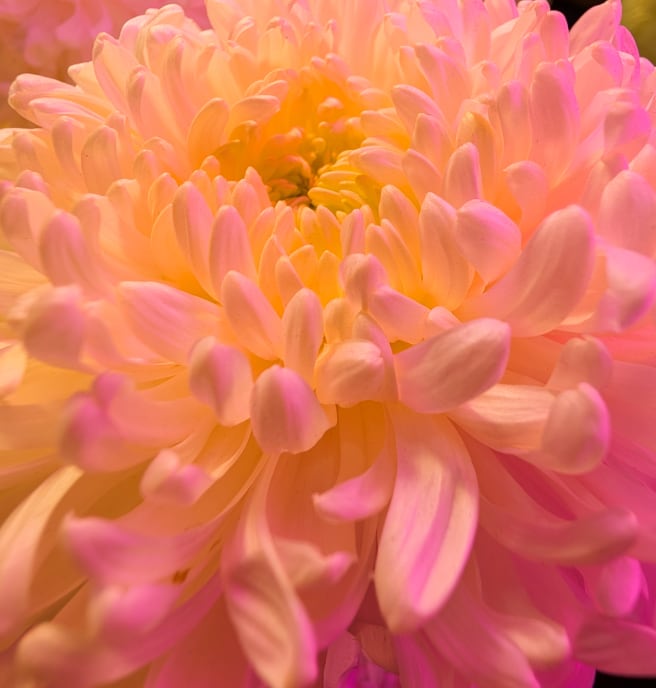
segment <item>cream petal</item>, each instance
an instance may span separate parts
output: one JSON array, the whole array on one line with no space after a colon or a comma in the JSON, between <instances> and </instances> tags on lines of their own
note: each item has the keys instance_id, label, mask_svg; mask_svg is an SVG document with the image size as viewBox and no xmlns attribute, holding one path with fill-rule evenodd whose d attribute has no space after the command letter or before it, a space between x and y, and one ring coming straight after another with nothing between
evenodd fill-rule
<instances>
[{"instance_id":1,"label":"cream petal","mask_svg":"<svg viewBox=\"0 0 656 688\"><path fill-rule=\"evenodd\" d=\"M486 315L507 321L512 326L514 336L535 336L555 328L573 309L582 298L591 278L594 261L594 238L592 225L588 214L577 206L570 206L548 216L532 236L515 264L505 276L485 293L466 302L461 310L461 316L472 317Z\"/></svg>"},{"instance_id":2,"label":"cream petal","mask_svg":"<svg viewBox=\"0 0 656 688\"><path fill-rule=\"evenodd\" d=\"M413 346L396 355L394 360L400 400L408 407L421 413L440 413L456 407L483 392L496 383L504 372L509 353L510 331L506 324L496 320L484 318L460 325Z\"/></svg>"},{"instance_id":3,"label":"cream petal","mask_svg":"<svg viewBox=\"0 0 656 688\"><path fill-rule=\"evenodd\" d=\"M253 434L264 452L268 454L277 455L284 452L298 453L306 451L315 445L331 425L329 420L312 390L301 376L293 370L274 365L263 372L256 380L251 397L251 418Z\"/></svg>"},{"instance_id":4,"label":"cream petal","mask_svg":"<svg viewBox=\"0 0 656 688\"><path fill-rule=\"evenodd\" d=\"M266 360L274 360L282 355L282 324L280 318L260 288L241 273L231 270L224 279L221 288L221 298L227 318L234 331L236 338L245 349Z\"/></svg>"},{"instance_id":5,"label":"cream petal","mask_svg":"<svg viewBox=\"0 0 656 688\"><path fill-rule=\"evenodd\" d=\"M192 393L202 402L210 406L221 424L227 426L234 426L248 419L250 415L250 398L253 385L253 376L249 360L243 353L234 347L218 344L214 337L208 337L199 341L192 349L189 360L189 383Z\"/></svg>"},{"instance_id":6,"label":"cream petal","mask_svg":"<svg viewBox=\"0 0 656 688\"><path fill-rule=\"evenodd\" d=\"M446 419L434 419L399 410L392 417L396 437L397 457L397 471L395 487L380 537L374 579L379 604L389 629L394 633L405 633L420 626L440 609L456 585L469 554L477 524L477 507L478 491L475 474L467 452L458 435Z\"/></svg>"},{"instance_id":7,"label":"cream petal","mask_svg":"<svg viewBox=\"0 0 656 688\"><path fill-rule=\"evenodd\" d=\"M23 378L25 372L27 361L27 353L19 341L0 341L0 399L9 394L19 387Z\"/></svg>"}]
</instances>

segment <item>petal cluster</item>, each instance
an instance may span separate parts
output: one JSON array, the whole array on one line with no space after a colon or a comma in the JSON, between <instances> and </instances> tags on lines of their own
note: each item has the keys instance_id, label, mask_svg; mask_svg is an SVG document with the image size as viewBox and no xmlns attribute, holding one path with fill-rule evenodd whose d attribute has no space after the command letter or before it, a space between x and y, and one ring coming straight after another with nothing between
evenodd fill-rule
<instances>
[{"instance_id":1,"label":"petal cluster","mask_svg":"<svg viewBox=\"0 0 656 688\"><path fill-rule=\"evenodd\" d=\"M204 29L171 4L128 21L117 38L102 32L95 40L92 60L70 68L72 84L25 74L11 85L10 104L36 127L0 133L0 509L0 630L7 681L30 680L54 686L216 686L283 688L373 686L480 688L590 686L596 668L615 673L656 674L654 465L656 242L656 73L620 23L620 1L610 0L587 13L571 31L545 0L397 0L345 3L334 0L206 0L211 29Z\"/></svg>"},{"instance_id":2,"label":"petal cluster","mask_svg":"<svg viewBox=\"0 0 656 688\"><path fill-rule=\"evenodd\" d=\"M0 126L24 126L28 123L7 105L7 95L11 83L21 72L32 72L66 81L68 65L90 59L94 38L101 32L118 32L123 24L132 17L143 13L150 7L160 7L165 4L163 0L46 0L0 0ZM180 0L187 13L203 27L207 24L203 0Z\"/></svg>"}]
</instances>

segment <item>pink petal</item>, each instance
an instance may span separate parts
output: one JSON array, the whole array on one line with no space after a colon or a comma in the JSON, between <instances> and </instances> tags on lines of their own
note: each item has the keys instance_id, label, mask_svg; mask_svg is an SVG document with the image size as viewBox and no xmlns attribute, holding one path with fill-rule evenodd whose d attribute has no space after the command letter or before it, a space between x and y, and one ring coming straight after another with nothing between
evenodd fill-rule
<instances>
[{"instance_id":1,"label":"pink petal","mask_svg":"<svg viewBox=\"0 0 656 688\"><path fill-rule=\"evenodd\" d=\"M505 273L508 267L514 262L521 252L521 233L513 221L493 205L479 200L467 201L456 213L456 240L463 254L486 282L492 282Z\"/></svg>"},{"instance_id":2,"label":"pink petal","mask_svg":"<svg viewBox=\"0 0 656 688\"><path fill-rule=\"evenodd\" d=\"M314 504L319 513L329 519L350 521L367 518L377 513L385 507L389 501L393 490L395 469L393 461L393 449L386 441L379 454L374 458L373 462L365 471L358 475L337 484L329 490L313 496Z\"/></svg>"},{"instance_id":3,"label":"pink petal","mask_svg":"<svg viewBox=\"0 0 656 688\"><path fill-rule=\"evenodd\" d=\"M80 565L93 579L101 584L136 585L158 581L188 567L192 559L206 543L216 527L210 522L175 535L157 537L130 530L112 521L92 517L80 518L69 516L63 527L66 543Z\"/></svg>"},{"instance_id":4,"label":"pink petal","mask_svg":"<svg viewBox=\"0 0 656 688\"><path fill-rule=\"evenodd\" d=\"M506 324L496 320L484 318L460 325L409 348L395 356L395 366L400 400L410 408L421 413L439 413L453 408L480 394L497 382L503 373L508 359L510 331Z\"/></svg>"},{"instance_id":5,"label":"pink petal","mask_svg":"<svg viewBox=\"0 0 656 688\"><path fill-rule=\"evenodd\" d=\"M87 324L87 315L83 309L83 302L79 287L75 285L54 288L34 303L28 312L27 317L22 324L24 346L31 355L55 366L77 368L81 367L80 357L83 348Z\"/></svg>"},{"instance_id":6,"label":"pink petal","mask_svg":"<svg viewBox=\"0 0 656 688\"><path fill-rule=\"evenodd\" d=\"M391 373L381 351L373 342L364 340L351 340L332 345L326 348L317 361L315 372L316 393L319 401L323 404L335 404L348 407L367 400L384 401L395 395L395 389L390 389L389 378Z\"/></svg>"},{"instance_id":7,"label":"pink petal","mask_svg":"<svg viewBox=\"0 0 656 688\"><path fill-rule=\"evenodd\" d=\"M551 179L557 180L566 168L578 143L580 120L579 107L570 78L559 65L544 62L537 69L530 88L530 107L533 135L530 157L544 167Z\"/></svg>"},{"instance_id":8,"label":"pink petal","mask_svg":"<svg viewBox=\"0 0 656 688\"><path fill-rule=\"evenodd\" d=\"M274 365L263 372L255 382L251 398L251 418L253 433L263 451L274 456L284 452L298 453L306 451L315 445L331 425L329 420L312 390L301 376L293 370Z\"/></svg>"},{"instance_id":9,"label":"pink petal","mask_svg":"<svg viewBox=\"0 0 656 688\"><path fill-rule=\"evenodd\" d=\"M456 585L469 554L477 524L477 488L475 475L466 450L459 437L447 420L419 416L400 409L393 417L397 450L397 474L395 487L380 538L374 577L379 604L390 630L395 633L404 633L419 626L440 609Z\"/></svg>"},{"instance_id":10,"label":"pink petal","mask_svg":"<svg viewBox=\"0 0 656 688\"><path fill-rule=\"evenodd\" d=\"M226 426L234 426L248 419L250 415L250 398L253 385L253 376L249 360L243 353L234 347L217 344L215 337L208 337L199 341L192 350L189 361L189 383L191 391L198 399L212 408L219 422Z\"/></svg>"},{"instance_id":11,"label":"pink petal","mask_svg":"<svg viewBox=\"0 0 656 688\"><path fill-rule=\"evenodd\" d=\"M461 310L469 317L485 315L505 320L511 325L515 336L535 336L555 328L572 310L583 296L591 278L594 261L594 237L590 217L576 205L552 213L537 229L513 267L503 278L483 294L466 303Z\"/></svg>"},{"instance_id":12,"label":"pink petal","mask_svg":"<svg viewBox=\"0 0 656 688\"><path fill-rule=\"evenodd\" d=\"M435 620L425 628L434 649L439 651L457 669L478 685L492 684L497 688L539 688L539 684L526 657L514 641L511 634L497 623L483 602L477 599L461 584Z\"/></svg>"},{"instance_id":13,"label":"pink petal","mask_svg":"<svg viewBox=\"0 0 656 688\"><path fill-rule=\"evenodd\" d=\"M456 240L455 231L456 215L453 207L434 193L428 193L423 201L419 215L419 222L421 242L421 264L424 286L440 305L452 309L458 307L462 302L469 288L473 274L468 262L462 254Z\"/></svg>"},{"instance_id":14,"label":"pink petal","mask_svg":"<svg viewBox=\"0 0 656 688\"><path fill-rule=\"evenodd\" d=\"M647 181L640 175L625 169L610 181L602 193L598 224L599 233L616 246L638 252L651 257L656 253L656 194Z\"/></svg>"}]
</instances>

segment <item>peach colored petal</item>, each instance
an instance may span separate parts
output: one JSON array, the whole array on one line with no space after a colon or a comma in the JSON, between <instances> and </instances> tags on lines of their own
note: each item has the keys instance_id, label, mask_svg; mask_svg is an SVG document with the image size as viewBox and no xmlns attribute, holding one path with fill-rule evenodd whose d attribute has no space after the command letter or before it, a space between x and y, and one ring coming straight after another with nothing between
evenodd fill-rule
<instances>
[{"instance_id":1,"label":"peach colored petal","mask_svg":"<svg viewBox=\"0 0 656 688\"><path fill-rule=\"evenodd\" d=\"M469 553L476 526L476 478L464 445L448 421L422 418L408 412L399 412L392 416L397 448L397 474L394 490L380 539L374 579L381 609L388 626L393 632L402 633L415 629L438 611L448 598L457 582ZM400 579L405 581L400 589L396 582Z\"/></svg>"},{"instance_id":2,"label":"peach colored petal","mask_svg":"<svg viewBox=\"0 0 656 688\"><path fill-rule=\"evenodd\" d=\"M414 410L424 413L439 413L455 407L480 394L498 381L505 367L508 355L509 335L508 327L502 322L490 319L479 319L453 328L413 346L395 356L395 365L400 400Z\"/></svg>"}]
</instances>

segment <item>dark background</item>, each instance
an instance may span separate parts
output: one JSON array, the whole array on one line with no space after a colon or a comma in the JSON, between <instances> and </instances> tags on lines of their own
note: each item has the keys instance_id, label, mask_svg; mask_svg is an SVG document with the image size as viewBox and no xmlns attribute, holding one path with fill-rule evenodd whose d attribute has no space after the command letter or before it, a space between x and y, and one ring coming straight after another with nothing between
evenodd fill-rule
<instances>
[{"instance_id":1,"label":"dark background","mask_svg":"<svg viewBox=\"0 0 656 688\"><path fill-rule=\"evenodd\" d=\"M651 686L656 686L656 678L646 679L634 679L618 676L611 676L598 673L594 684L595 688L635 688ZM596 4L600 4L601 0L551 0L552 8L562 12L567 18L570 25L588 8ZM652 1L656 4L656 0Z\"/></svg>"}]
</instances>

